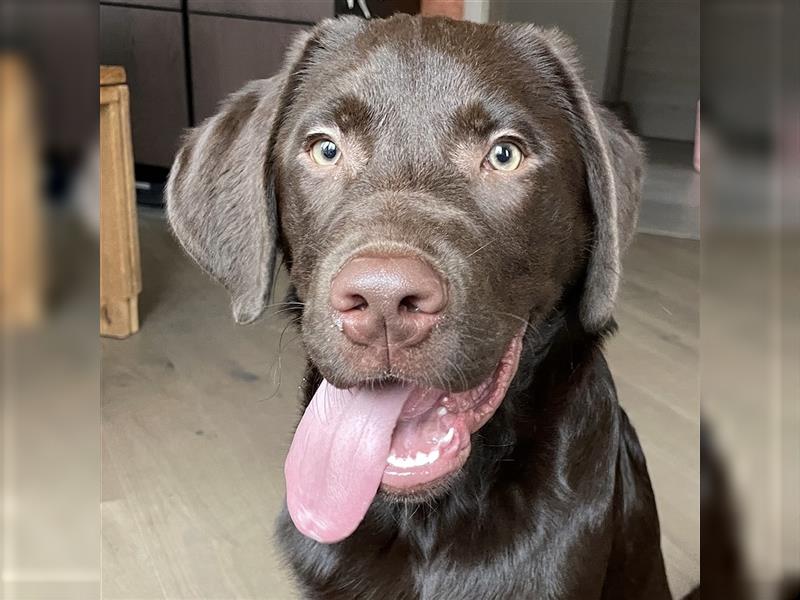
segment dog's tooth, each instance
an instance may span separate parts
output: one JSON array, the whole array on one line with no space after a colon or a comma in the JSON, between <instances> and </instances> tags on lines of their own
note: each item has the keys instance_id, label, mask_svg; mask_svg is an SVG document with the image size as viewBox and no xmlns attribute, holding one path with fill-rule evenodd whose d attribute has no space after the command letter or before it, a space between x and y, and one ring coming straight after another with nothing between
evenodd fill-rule
<instances>
[{"instance_id":1,"label":"dog's tooth","mask_svg":"<svg viewBox=\"0 0 800 600\"><path fill-rule=\"evenodd\" d=\"M409 457L405 458L398 457L393 453L388 457L387 462L391 465L398 468L408 468L414 465L414 459Z\"/></svg>"},{"instance_id":2,"label":"dog's tooth","mask_svg":"<svg viewBox=\"0 0 800 600\"><path fill-rule=\"evenodd\" d=\"M453 439L454 435L454 428L450 427L445 436L440 439L439 442L440 445L444 445L449 443Z\"/></svg>"},{"instance_id":3,"label":"dog's tooth","mask_svg":"<svg viewBox=\"0 0 800 600\"><path fill-rule=\"evenodd\" d=\"M447 410L444 406L441 406L437 411L437 415L441 417L446 415L448 411Z\"/></svg>"},{"instance_id":4,"label":"dog's tooth","mask_svg":"<svg viewBox=\"0 0 800 600\"><path fill-rule=\"evenodd\" d=\"M408 469L424 466L432 463L439 459L441 455L439 448L436 448L429 453L417 452L415 456L403 457L398 457L393 451L387 459L388 464L397 468ZM443 440L451 440L454 434L452 427Z\"/></svg>"},{"instance_id":5,"label":"dog's tooth","mask_svg":"<svg viewBox=\"0 0 800 600\"><path fill-rule=\"evenodd\" d=\"M406 459L398 457L393 454L386 460L391 465L400 468L405 468L405 463Z\"/></svg>"}]
</instances>

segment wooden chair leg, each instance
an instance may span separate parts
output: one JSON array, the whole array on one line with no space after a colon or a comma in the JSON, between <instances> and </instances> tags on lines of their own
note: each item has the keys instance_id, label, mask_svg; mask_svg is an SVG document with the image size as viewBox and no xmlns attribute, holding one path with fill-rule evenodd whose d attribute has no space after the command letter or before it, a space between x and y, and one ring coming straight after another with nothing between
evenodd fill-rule
<instances>
[{"instance_id":1,"label":"wooden chair leg","mask_svg":"<svg viewBox=\"0 0 800 600\"><path fill-rule=\"evenodd\" d=\"M100 157L101 164L100 187L101 202L100 213L100 243L101 247L100 282L100 334L106 336L124 338L139 330L138 307L138 295L141 290L141 280L138 231L136 216L135 189L129 111L129 98L127 85L117 85L100 86Z\"/></svg>"}]
</instances>

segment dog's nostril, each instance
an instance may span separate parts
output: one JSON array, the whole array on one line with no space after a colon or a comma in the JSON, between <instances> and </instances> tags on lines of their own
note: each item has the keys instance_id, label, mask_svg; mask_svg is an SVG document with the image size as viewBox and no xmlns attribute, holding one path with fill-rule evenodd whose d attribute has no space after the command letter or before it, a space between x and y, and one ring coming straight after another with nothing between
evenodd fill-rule
<instances>
[{"instance_id":1,"label":"dog's nostril","mask_svg":"<svg viewBox=\"0 0 800 600\"><path fill-rule=\"evenodd\" d=\"M422 312L419 303L420 299L416 296L405 296L400 302L399 307L400 309L410 313L417 313Z\"/></svg>"},{"instance_id":2,"label":"dog's nostril","mask_svg":"<svg viewBox=\"0 0 800 600\"><path fill-rule=\"evenodd\" d=\"M369 303L363 296L356 294L350 296L351 304L351 310L365 310L369 307Z\"/></svg>"}]
</instances>

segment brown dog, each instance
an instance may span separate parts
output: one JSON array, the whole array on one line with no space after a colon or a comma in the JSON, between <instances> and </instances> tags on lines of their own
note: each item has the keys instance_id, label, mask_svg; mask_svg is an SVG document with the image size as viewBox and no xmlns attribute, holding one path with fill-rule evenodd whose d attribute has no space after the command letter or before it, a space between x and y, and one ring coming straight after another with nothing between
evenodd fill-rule
<instances>
[{"instance_id":1,"label":"brown dog","mask_svg":"<svg viewBox=\"0 0 800 600\"><path fill-rule=\"evenodd\" d=\"M659 542L659 524L644 459L634 431L621 408L601 350L603 335L613 330L612 311L620 278L620 256L634 232L644 159L637 141L586 93L569 43L557 33L531 26L489 25L399 16L384 21L328 20L296 39L280 75L250 84L227 101L218 114L190 133L175 162L168 187L168 214L175 233L190 255L231 292L236 321L247 323L258 317L265 307L278 247L290 272L296 315L308 356L304 412L286 462L287 507L278 522L279 540L305 594L312 598L539 599L660 599L669 597Z\"/></svg>"}]
</instances>

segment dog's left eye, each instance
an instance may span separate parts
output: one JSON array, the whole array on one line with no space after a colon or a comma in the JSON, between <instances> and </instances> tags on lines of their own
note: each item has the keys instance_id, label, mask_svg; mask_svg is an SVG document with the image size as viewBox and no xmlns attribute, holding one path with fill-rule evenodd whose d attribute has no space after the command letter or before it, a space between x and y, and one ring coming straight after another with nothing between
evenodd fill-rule
<instances>
[{"instance_id":1,"label":"dog's left eye","mask_svg":"<svg viewBox=\"0 0 800 600\"><path fill-rule=\"evenodd\" d=\"M515 144L508 142L502 142L494 145L485 160L492 169L503 171L512 171L517 169L521 163L523 156L522 151Z\"/></svg>"},{"instance_id":2,"label":"dog's left eye","mask_svg":"<svg viewBox=\"0 0 800 600\"><path fill-rule=\"evenodd\" d=\"M331 166L337 163L341 155L341 153L335 143L329 139L321 139L314 143L311 148L310 151L311 156L315 163L322 166Z\"/></svg>"}]
</instances>

